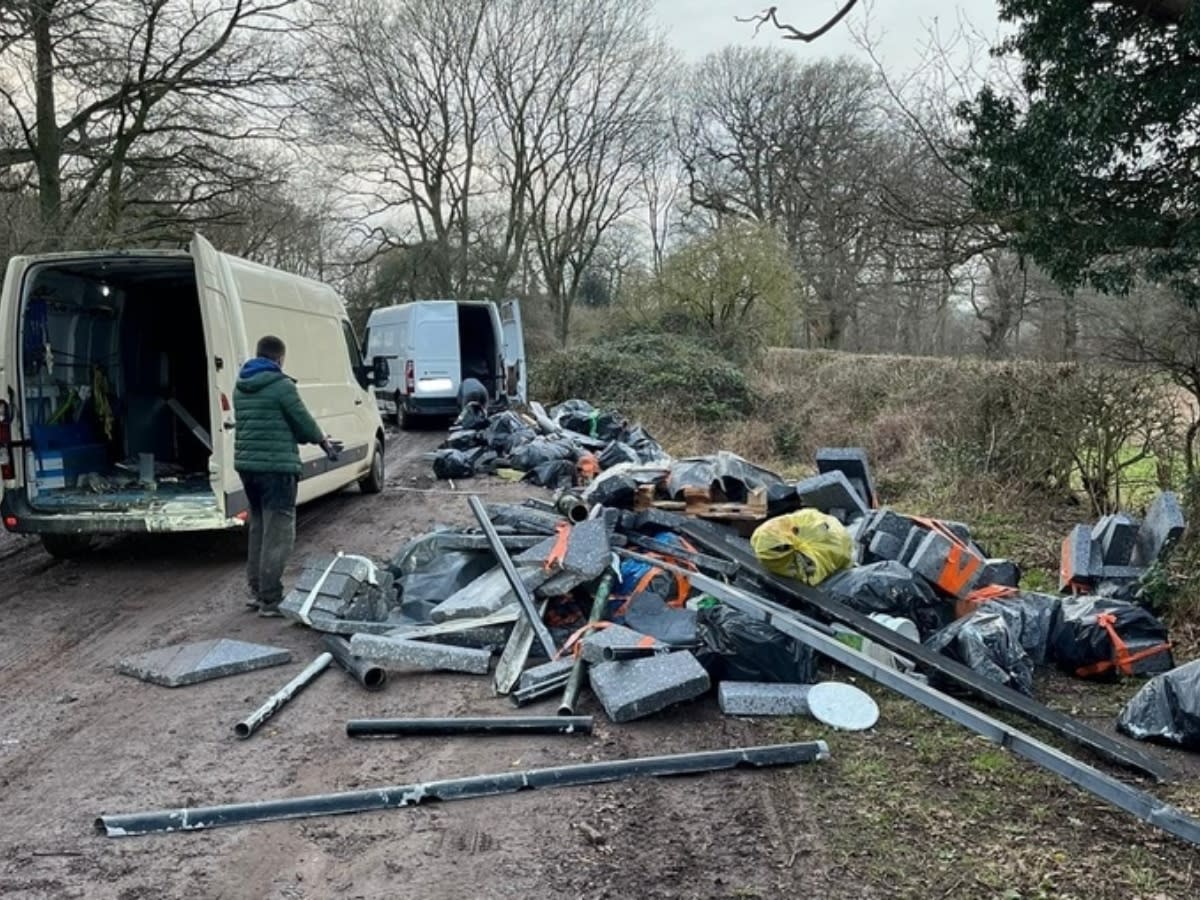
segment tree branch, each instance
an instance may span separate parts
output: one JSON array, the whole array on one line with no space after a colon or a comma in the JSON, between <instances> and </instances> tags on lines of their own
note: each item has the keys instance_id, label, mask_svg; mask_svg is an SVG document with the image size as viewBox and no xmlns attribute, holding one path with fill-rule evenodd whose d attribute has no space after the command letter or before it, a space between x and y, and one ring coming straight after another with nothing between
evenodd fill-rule
<instances>
[{"instance_id":1,"label":"tree branch","mask_svg":"<svg viewBox=\"0 0 1200 900\"><path fill-rule=\"evenodd\" d=\"M789 24L780 22L777 16L777 6L771 6L758 16L744 17L736 17L737 21L748 23L752 22L756 23L755 35L763 25L769 23L777 30L784 32L783 39L809 43L818 39L838 24L851 10L857 4L857 0L848 0L829 20L814 31L804 32ZM1166 3L1190 2L1190 0L1162 0Z\"/></svg>"}]
</instances>

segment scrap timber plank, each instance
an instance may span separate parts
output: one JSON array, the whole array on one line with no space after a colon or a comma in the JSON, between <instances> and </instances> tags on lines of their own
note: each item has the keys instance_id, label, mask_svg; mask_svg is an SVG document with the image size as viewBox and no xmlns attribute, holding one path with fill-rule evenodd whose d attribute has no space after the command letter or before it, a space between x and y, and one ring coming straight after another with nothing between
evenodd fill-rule
<instances>
[{"instance_id":1,"label":"scrap timber plank","mask_svg":"<svg viewBox=\"0 0 1200 900\"><path fill-rule=\"evenodd\" d=\"M1161 783L1172 776L1170 769L1144 752L1012 689L983 677L970 668L907 638L836 600L821 590L774 575L766 570L748 548L731 542L710 526L681 517L675 529L710 553L735 561L773 591L831 620L851 628L885 648L910 659L1001 708L1017 713L1063 737L1089 749L1109 761L1150 776Z\"/></svg>"}]
</instances>

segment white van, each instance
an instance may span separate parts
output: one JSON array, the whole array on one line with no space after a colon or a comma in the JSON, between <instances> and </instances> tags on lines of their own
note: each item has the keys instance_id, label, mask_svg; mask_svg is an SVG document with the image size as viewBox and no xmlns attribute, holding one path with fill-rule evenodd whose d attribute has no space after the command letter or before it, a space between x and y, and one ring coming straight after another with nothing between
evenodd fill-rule
<instances>
[{"instance_id":1,"label":"white van","mask_svg":"<svg viewBox=\"0 0 1200 900\"><path fill-rule=\"evenodd\" d=\"M327 285L223 254L197 234L189 251L78 252L13 258L7 268L0 304L0 472L4 486L0 512L8 531L39 534L51 554L68 555L85 549L93 535L137 531L189 531L237 527L245 521L248 503L233 465L235 427L231 402L238 373L262 335L275 334L287 344L286 372L297 381L301 396L323 430L345 445L340 459L331 463L317 446L300 447L303 469L297 499L302 503L357 482L369 493L383 489L384 430L370 388L388 373L364 365L341 297Z\"/></svg>"},{"instance_id":2,"label":"white van","mask_svg":"<svg viewBox=\"0 0 1200 900\"><path fill-rule=\"evenodd\" d=\"M485 386L493 403L526 402L525 354L519 302L511 299L501 302L440 300L415 302L373 310L368 321L365 354L370 361L383 359L389 362L391 375L386 385L376 385L376 395L381 411L406 425L419 416L453 416L459 412L458 393L463 379L475 378Z\"/></svg>"}]
</instances>

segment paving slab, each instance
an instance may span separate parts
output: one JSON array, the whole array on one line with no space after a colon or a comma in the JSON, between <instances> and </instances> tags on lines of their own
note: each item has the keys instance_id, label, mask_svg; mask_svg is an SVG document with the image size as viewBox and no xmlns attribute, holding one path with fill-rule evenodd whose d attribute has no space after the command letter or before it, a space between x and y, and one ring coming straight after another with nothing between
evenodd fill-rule
<instances>
[{"instance_id":1,"label":"paving slab","mask_svg":"<svg viewBox=\"0 0 1200 900\"><path fill-rule=\"evenodd\" d=\"M807 715L809 711L807 696L813 685L751 682L724 681L718 685L718 698L721 711L726 715L745 716L790 716Z\"/></svg>"},{"instance_id":2,"label":"paving slab","mask_svg":"<svg viewBox=\"0 0 1200 900\"><path fill-rule=\"evenodd\" d=\"M606 662L604 655L606 649L640 648L646 647L657 652L664 652L668 649L667 645L653 637L620 625L612 625L590 633L581 640L581 654L584 660L591 664L600 664Z\"/></svg>"},{"instance_id":3,"label":"paving slab","mask_svg":"<svg viewBox=\"0 0 1200 900\"><path fill-rule=\"evenodd\" d=\"M1186 522L1176 494L1172 492L1162 492L1153 501L1137 534L1135 547L1131 561L1133 565L1147 567L1169 554L1183 534L1186 526Z\"/></svg>"},{"instance_id":4,"label":"paving slab","mask_svg":"<svg viewBox=\"0 0 1200 900\"><path fill-rule=\"evenodd\" d=\"M117 668L120 673L168 687L182 686L287 663L291 661L291 652L286 649L225 638L173 645L126 658L118 662Z\"/></svg>"},{"instance_id":5,"label":"paving slab","mask_svg":"<svg viewBox=\"0 0 1200 900\"><path fill-rule=\"evenodd\" d=\"M701 696L710 688L710 680L706 671L690 652L674 652L635 660L606 662L589 668L589 679L593 691L611 720L617 723L630 721L653 714L675 704Z\"/></svg>"},{"instance_id":6,"label":"paving slab","mask_svg":"<svg viewBox=\"0 0 1200 900\"><path fill-rule=\"evenodd\" d=\"M486 675L489 670L492 652L485 650L373 635L356 634L351 639L351 650L357 657L390 668L397 664L432 670L451 671Z\"/></svg>"}]
</instances>

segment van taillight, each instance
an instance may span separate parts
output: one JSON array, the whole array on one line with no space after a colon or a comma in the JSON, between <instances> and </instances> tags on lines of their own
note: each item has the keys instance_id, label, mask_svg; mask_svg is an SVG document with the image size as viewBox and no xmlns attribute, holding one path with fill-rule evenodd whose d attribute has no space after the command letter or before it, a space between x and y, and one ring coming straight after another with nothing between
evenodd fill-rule
<instances>
[{"instance_id":1,"label":"van taillight","mask_svg":"<svg viewBox=\"0 0 1200 900\"><path fill-rule=\"evenodd\" d=\"M411 394L415 393L415 368L413 360L407 360L405 364L405 392Z\"/></svg>"},{"instance_id":2,"label":"van taillight","mask_svg":"<svg viewBox=\"0 0 1200 900\"><path fill-rule=\"evenodd\" d=\"M12 480L16 477L13 462L13 450L11 446L11 427L9 421L0 421L0 480Z\"/></svg>"},{"instance_id":3,"label":"van taillight","mask_svg":"<svg viewBox=\"0 0 1200 900\"><path fill-rule=\"evenodd\" d=\"M227 396L224 392L220 392L220 400L221 410L228 413L231 409L230 402Z\"/></svg>"}]
</instances>

